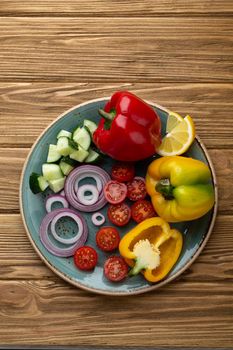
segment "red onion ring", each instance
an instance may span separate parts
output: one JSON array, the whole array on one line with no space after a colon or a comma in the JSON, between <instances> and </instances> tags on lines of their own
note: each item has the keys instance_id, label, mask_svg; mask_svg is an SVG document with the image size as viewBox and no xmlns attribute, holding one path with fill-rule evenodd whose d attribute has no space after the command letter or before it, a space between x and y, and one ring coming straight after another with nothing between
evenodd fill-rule
<instances>
[{"instance_id":1,"label":"red onion ring","mask_svg":"<svg viewBox=\"0 0 233 350\"><path fill-rule=\"evenodd\" d=\"M90 176L89 177L93 178L96 182L96 186L98 190L99 194L102 191L103 187L103 185L101 181L97 175L93 174ZM84 175L78 177L77 181L76 181L74 186L76 194L78 192L79 184L79 183L81 180L86 178L87 177L84 173Z\"/></svg>"},{"instance_id":2,"label":"red onion ring","mask_svg":"<svg viewBox=\"0 0 233 350\"><path fill-rule=\"evenodd\" d=\"M63 208L67 208L69 207L69 203L68 202L64 196L60 195L56 194L58 195L52 195L47 198L46 201L45 205L46 209L47 212L51 212L52 210L52 205L56 202L60 202L63 206Z\"/></svg>"},{"instance_id":3,"label":"red onion ring","mask_svg":"<svg viewBox=\"0 0 233 350\"><path fill-rule=\"evenodd\" d=\"M105 222L105 218L103 214L99 212L95 213L94 213L91 218L92 221L95 226L100 226ZM98 219L99 216L102 219Z\"/></svg>"},{"instance_id":4,"label":"red onion ring","mask_svg":"<svg viewBox=\"0 0 233 350\"><path fill-rule=\"evenodd\" d=\"M96 176L98 177L102 184L102 189L109 180L110 182L110 177L108 173L100 167L92 165L82 165L75 169L67 176L64 189L67 201L76 209L87 212L93 212L103 207L107 203L102 190L99 194L98 200L95 204L89 205L85 205L80 202L75 191L75 183L79 180L81 176L87 177L91 177Z\"/></svg>"},{"instance_id":5,"label":"red onion ring","mask_svg":"<svg viewBox=\"0 0 233 350\"><path fill-rule=\"evenodd\" d=\"M90 205L94 204L98 201L99 193L97 187L93 186L95 185L88 184L86 184L79 187L77 193L77 197L80 203L84 204L85 205ZM92 193L93 194L86 196L85 197L85 192L87 192L88 191Z\"/></svg>"},{"instance_id":6,"label":"red onion ring","mask_svg":"<svg viewBox=\"0 0 233 350\"><path fill-rule=\"evenodd\" d=\"M62 243L67 245L76 243L80 238L82 234L83 230L83 224L80 218L76 213L70 212L62 212L64 213L59 213L52 219L51 224L51 232L54 238L58 241ZM72 238L66 239L59 237L56 231L56 228L55 228L57 221L62 217L70 217L75 221L78 226L79 229L77 234Z\"/></svg>"},{"instance_id":7,"label":"red onion ring","mask_svg":"<svg viewBox=\"0 0 233 350\"><path fill-rule=\"evenodd\" d=\"M84 245L87 239L88 233L88 228L83 216L70 209L57 209L49 213L44 217L40 226L39 235L41 241L45 248L51 253L56 256L61 257L68 257L74 255L74 252L80 247ZM48 236L48 232L49 226L52 220L60 213L63 213L65 217L67 213L73 213L78 217L79 217L83 225L83 230L82 234L80 238L76 243L69 247L65 248L60 248L53 244L49 238Z\"/></svg>"},{"instance_id":8,"label":"red onion ring","mask_svg":"<svg viewBox=\"0 0 233 350\"><path fill-rule=\"evenodd\" d=\"M63 189L59 194L61 196L65 197L65 193Z\"/></svg>"}]
</instances>

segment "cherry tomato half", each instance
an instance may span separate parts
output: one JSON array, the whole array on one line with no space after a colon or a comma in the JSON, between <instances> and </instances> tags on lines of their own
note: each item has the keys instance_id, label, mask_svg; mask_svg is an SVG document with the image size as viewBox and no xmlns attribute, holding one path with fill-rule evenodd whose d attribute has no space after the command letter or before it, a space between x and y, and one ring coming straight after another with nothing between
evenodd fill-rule
<instances>
[{"instance_id":1,"label":"cherry tomato half","mask_svg":"<svg viewBox=\"0 0 233 350\"><path fill-rule=\"evenodd\" d=\"M97 232L96 237L96 241L97 245L101 250L106 251L111 251L117 248L119 248L118 247L120 240L120 236L116 228L112 227L108 226L110 227L105 226L107 227L103 227Z\"/></svg>"},{"instance_id":2,"label":"cherry tomato half","mask_svg":"<svg viewBox=\"0 0 233 350\"><path fill-rule=\"evenodd\" d=\"M128 205L124 203L120 203L122 204L112 205L110 205L107 212L108 217L110 221L114 224L118 226L122 226L126 225L129 221L131 216L131 211Z\"/></svg>"},{"instance_id":3,"label":"cherry tomato half","mask_svg":"<svg viewBox=\"0 0 233 350\"><path fill-rule=\"evenodd\" d=\"M130 200L135 201L140 200L138 199L143 199L145 198L147 194L145 185L145 181L144 178L140 177L135 177L132 181L127 183L128 193L127 191L127 196Z\"/></svg>"},{"instance_id":4,"label":"cherry tomato half","mask_svg":"<svg viewBox=\"0 0 233 350\"><path fill-rule=\"evenodd\" d=\"M116 256L112 256L107 259L104 264L104 273L106 277L107 278L111 281L116 282L123 280L127 275L128 271L128 266L122 257Z\"/></svg>"},{"instance_id":5,"label":"cherry tomato half","mask_svg":"<svg viewBox=\"0 0 233 350\"><path fill-rule=\"evenodd\" d=\"M130 163L119 162L112 166L112 168L111 177L115 180L121 182L127 182L132 180L134 176L135 172L134 164Z\"/></svg>"},{"instance_id":6,"label":"cherry tomato half","mask_svg":"<svg viewBox=\"0 0 233 350\"><path fill-rule=\"evenodd\" d=\"M96 266L98 258L97 251L96 253L95 249L89 246L84 246L77 249L74 255L74 262L77 268L78 268L81 270L90 270L94 268Z\"/></svg>"},{"instance_id":7,"label":"cherry tomato half","mask_svg":"<svg viewBox=\"0 0 233 350\"><path fill-rule=\"evenodd\" d=\"M142 199L144 200L139 200L134 203L131 208L131 211L133 220L139 223L144 220L148 218L150 218L156 216L156 214L152 205L150 201Z\"/></svg>"},{"instance_id":8,"label":"cherry tomato half","mask_svg":"<svg viewBox=\"0 0 233 350\"><path fill-rule=\"evenodd\" d=\"M121 183L117 181L110 181L105 185L104 190L104 194L107 201L112 204L117 204L123 202L126 197L127 193L127 186L123 183Z\"/></svg>"}]
</instances>

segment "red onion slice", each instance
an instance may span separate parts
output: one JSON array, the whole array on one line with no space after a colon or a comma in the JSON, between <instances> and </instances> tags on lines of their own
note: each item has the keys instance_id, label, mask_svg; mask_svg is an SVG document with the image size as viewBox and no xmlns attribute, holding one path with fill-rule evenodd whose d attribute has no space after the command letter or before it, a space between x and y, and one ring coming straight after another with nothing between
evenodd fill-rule
<instances>
[{"instance_id":1,"label":"red onion slice","mask_svg":"<svg viewBox=\"0 0 233 350\"><path fill-rule=\"evenodd\" d=\"M94 213L91 218L92 221L95 226L100 226L105 222L105 218L103 214L99 212L95 213Z\"/></svg>"},{"instance_id":2,"label":"red onion slice","mask_svg":"<svg viewBox=\"0 0 233 350\"><path fill-rule=\"evenodd\" d=\"M86 176L86 174L79 176L76 181L74 186L76 194L78 192L79 184L80 181L88 177L93 178L96 182L96 186L98 190L99 194L102 191L103 187L103 185L100 179L97 175L93 174L89 175L91 176Z\"/></svg>"},{"instance_id":3,"label":"red onion slice","mask_svg":"<svg viewBox=\"0 0 233 350\"><path fill-rule=\"evenodd\" d=\"M77 193L77 197L80 203L81 203L85 205L90 205L94 204L98 201L99 193L97 187L94 187L96 186L90 184L86 184L79 187ZM91 195L89 195L85 196L86 191L87 192L91 192Z\"/></svg>"},{"instance_id":4,"label":"red onion slice","mask_svg":"<svg viewBox=\"0 0 233 350\"><path fill-rule=\"evenodd\" d=\"M82 165L72 171L68 176L65 183L65 188L64 188L67 201L76 209L87 212L93 212L103 207L107 202L105 198L102 189L99 195L98 200L95 204L87 205L82 204L77 196L75 189L75 184L81 177L84 178L93 177L98 178L101 183L103 188L108 181L110 181L110 177L108 173L100 167L92 165Z\"/></svg>"},{"instance_id":5,"label":"red onion slice","mask_svg":"<svg viewBox=\"0 0 233 350\"><path fill-rule=\"evenodd\" d=\"M46 200L46 204L45 202L46 211L48 212L51 212L52 210L52 205L56 202L60 202L63 206L63 208L68 208L69 206L69 204L65 197L61 195L53 195L49 196Z\"/></svg>"},{"instance_id":6,"label":"red onion slice","mask_svg":"<svg viewBox=\"0 0 233 350\"><path fill-rule=\"evenodd\" d=\"M70 209L57 209L49 213L44 217L40 226L39 234L41 242L48 251L54 255L60 257L68 257L74 255L74 252L80 247L84 245L87 239L88 235L88 228L83 216ZM79 217L82 223L83 227L83 231L80 238L72 246L63 248L58 247L49 239L48 232L49 226L52 220L60 213L63 213L63 216L67 216L67 213L73 213L78 217Z\"/></svg>"},{"instance_id":7,"label":"red onion slice","mask_svg":"<svg viewBox=\"0 0 233 350\"><path fill-rule=\"evenodd\" d=\"M51 224L51 232L54 238L58 241L62 243L67 245L76 243L80 238L82 234L83 230L83 224L79 216L78 216L72 212L62 212L64 213L59 213L52 219ZM56 231L56 227L55 227L58 220L63 217L71 217L76 223L78 227L78 232L74 237L67 239L62 238L59 236L58 235Z\"/></svg>"}]
</instances>

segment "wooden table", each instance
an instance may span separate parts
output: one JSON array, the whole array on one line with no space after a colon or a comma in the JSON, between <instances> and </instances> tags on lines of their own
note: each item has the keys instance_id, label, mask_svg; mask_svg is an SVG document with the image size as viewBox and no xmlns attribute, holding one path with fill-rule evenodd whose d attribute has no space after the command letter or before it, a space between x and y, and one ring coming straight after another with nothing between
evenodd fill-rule
<instances>
[{"instance_id":1,"label":"wooden table","mask_svg":"<svg viewBox=\"0 0 233 350\"><path fill-rule=\"evenodd\" d=\"M233 175L233 17L233 0L176 0L107 1L61 0L0 0L0 7L0 251L0 344L5 345L45 345L108 346L233 347ZM119 89L126 89L184 115L189 114L194 118L198 133L208 149L216 170L219 188L219 211L213 234L200 257L179 279L157 291L143 295L127 297L106 297L79 290L60 279L42 263L28 241L19 213L18 192L20 175L25 158L34 141L46 126L65 110L86 100L109 95Z\"/></svg>"}]
</instances>

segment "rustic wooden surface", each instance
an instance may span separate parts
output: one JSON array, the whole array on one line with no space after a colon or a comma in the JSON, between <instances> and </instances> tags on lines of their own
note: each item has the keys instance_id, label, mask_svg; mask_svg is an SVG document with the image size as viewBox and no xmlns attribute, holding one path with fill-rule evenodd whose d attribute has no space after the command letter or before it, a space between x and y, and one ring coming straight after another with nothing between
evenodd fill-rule
<instances>
[{"instance_id":1,"label":"rustic wooden surface","mask_svg":"<svg viewBox=\"0 0 233 350\"><path fill-rule=\"evenodd\" d=\"M0 7L0 241L0 345L14 345L139 346L202 347L233 347L233 138L233 2L229 0L189 0L111 1L105 0L85 1L37 0L0 0ZM123 297L104 297L79 290L60 279L42 263L29 243L19 214L18 193L20 175L25 158L32 144L43 129L66 109L86 100L109 95L117 89L127 89L139 95L180 113L193 115L198 133L208 148L216 170L219 187L219 209L215 228L207 245L200 257L179 279L155 292L139 296Z\"/></svg>"}]
</instances>

